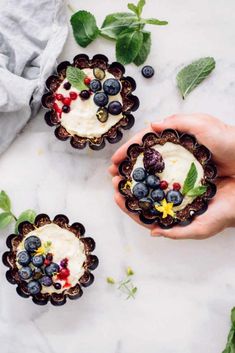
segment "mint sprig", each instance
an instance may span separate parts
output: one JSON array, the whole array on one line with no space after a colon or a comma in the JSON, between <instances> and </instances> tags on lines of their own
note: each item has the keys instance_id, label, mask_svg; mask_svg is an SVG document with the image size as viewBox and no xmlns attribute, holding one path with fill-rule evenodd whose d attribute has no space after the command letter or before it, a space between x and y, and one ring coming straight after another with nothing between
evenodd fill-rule
<instances>
[{"instance_id":1,"label":"mint sprig","mask_svg":"<svg viewBox=\"0 0 235 353\"><path fill-rule=\"evenodd\" d=\"M235 351L235 306L231 311L231 322L232 324L228 335L227 340L226 346L222 353L234 353Z\"/></svg>"},{"instance_id":2,"label":"mint sprig","mask_svg":"<svg viewBox=\"0 0 235 353\"><path fill-rule=\"evenodd\" d=\"M69 66L66 71L66 77L72 86L80 91L88 89L86 84L85 86L84 79L86 76L86 75L83 71L78 68L77 68L70 66Z\"/></svg>"},{"instance_id":3,"label":"mint sprig","mask_svg":"<svg viewBox=\"0 0 235 353\"><path fill-rule=\"evenodd\" d=\"M36 213L32 210L27 210L21 213L18 219L12 211L11 206L11 201L9 197L6 192L2 190L0 193L0 207L4 212L0 213L0 229L4 229L5 228L13 222L16 222L15 227L15 231L18 235L18 226L20 222L27 221L33 223L34 220L36 216Z\"/></svg>"},{"instance_id":4,"label":"mint sprig","mask_svg":"<svg viewBox=\"0 0 235 353\"><path fill-rule=\"evenodd\" d=\"M144 31L145 25L167 25L168 21L163 21L153 18L149 18L145 19L141 17L143 9L146 3L145 0L139 0L137 4L129 3L127 8L132 12L119 12L110 14L105 17L100 29L98 28L95 17L90 12L84 11L79 11L72 15L70 22L72 26L74 37L76 41L80 46L85 47L88 45L99 36L116 41L116 54L117 60L124 64L127 64L132 62L139 66L145 62L149 54L151 47L151 33Z\"/></svg>"},{"instance_id":5,"label":"mint sprig","mask_svg":"<svg viewBox=\"0 0 235 353\"><path fill-rule=\"evenodd\" d=\"M206 192L207 188L205 185L201 185L196 187L194 187L198 176L198 173L194 162L192 162L183 185L182 194L185 195L192 197L200 196Z\"/></svg>"},{"instance_id":6,"label":"mint sprig","mask_svg":"<svg viewBox=\"0 0 235 353\"><path fill-rule=\"evenodd\" d=\"M124 279L118 282L117 282L112 278L114 277L107 277L106 279L107 283L113 285L117 285L117 289L121 291L122 293L126 295L126 299L131 299L129 298L135 299L135 295L137 291L137 287L133 284L131 276L132 277L134 274L134 272L129 266L126 270L126 275Z\"/></svg>"},{"instance_id":7,"label":"mint sprig","mask_svg":"<svg viewBox=\"0 0 235 353\"><path fill-rule=\"evenodd\" d=\"M200 58L200 59L193 62L189 65L183 68L177 75L177 84L183 99L185 99L187 95L199 85L203 80L207 78L210 73L214 70L215 66L215 62L214 58L210 57L206 57L204 58Z\"/></svg>"}]
</instances>

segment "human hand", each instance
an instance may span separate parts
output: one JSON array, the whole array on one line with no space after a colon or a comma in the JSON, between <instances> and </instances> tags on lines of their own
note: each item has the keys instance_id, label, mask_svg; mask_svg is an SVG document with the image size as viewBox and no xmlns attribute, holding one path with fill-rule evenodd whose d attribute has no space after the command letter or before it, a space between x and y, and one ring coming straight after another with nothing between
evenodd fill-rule
<instances>
[{"instance_id":1,"label":"human hand","mask_svg":"<svg viewBox=\"0 0 235 353\"><path fill-rule=\"evenodd\" d=\"M118 184L121 179L118 175L118 166L125 157L129 145L136 143L140 143L144 134L152 131L159 132L167 128L171 128L190 133L196 136L200 143L205 144L209 149L213 151L213 156L218 168L219 176L235 175L235 160L233 151L235 151L235 128L228 126L216 119L206 115L195 114L191 115L177 115L166 118L162 123L154 123L147 129L143 130L137 134L129 141L118 149L111 159L113 163L108 171L114 176L113 181L115 192L115 200L119 207L133 219L137 222L151 230L152 236L161 235L175 239L184 239L188 238L201 239L211 236L230 226L235 226L235 203L233 199L235 195L235 181L232 177L218 181L218 191L215 197L211 203L208 211L204 214L196 218L193 223L185 227L178 226L168 230L164 230L156 225L144 225L139 219L138 215L129 212L125 206L125 201L118 190ZM221 209L225 209L226 213L221 214Z\"/></svg>"}]
</instances>

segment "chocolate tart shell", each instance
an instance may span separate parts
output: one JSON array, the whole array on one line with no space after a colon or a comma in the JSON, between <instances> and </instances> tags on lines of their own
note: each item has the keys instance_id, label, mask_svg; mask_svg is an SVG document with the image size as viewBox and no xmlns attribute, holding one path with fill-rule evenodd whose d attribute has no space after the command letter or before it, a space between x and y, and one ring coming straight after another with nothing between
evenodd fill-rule
<instances>
[{"instance_id":1,"label":"chocolate tart shell","mask_svg":"<svg viewBox=\"0 0 235 353\"><path fill-rule=\"evenodd\" d=\"M130 145L127 151L127 157L119 164L119 173L123 178L119 183L119 192L124 196L126 200L125 204L128 211L138 214L141 221L146 224L151 224L156 223L162 228L170 228L176 225L186 225L192 222L195 216L203 213L207 210L209 201L216 193L216 185L213 183L217 175L217 170L212 160L211 152L203 145L199 144L194 136L171 129L166 129L159 134L151 132L144 135L141 144L134 144ZM137 158L147 147L151 147L158 144L163 145L167 142L171 142L182 146L192 153L202 166L204 171L204 177L201 184L208 186L205 194L196 198L182 210L176 212L176 218L169 216L163 219L160 215L154 216L147 211L140 209L138 204L138 200L132 193L130 189L125 187L127 181L130 180L132 171Z\"/></svg>"},{"instance_id":2,"label":"chocolate tart shell","mask_svg":"<svg viewBox=\"0 0 235 353\"><path fill-rule=\"evenodd\" d=\"M55 135L59 140L64 141L70 139L71 146L77 149L84 149L87 145L94 150L99 150L105 147L106 140L107 141L112 144L120 141L123 135L122 130L130 129L134 124L135 119L131 113L137 110L139 106L139 99L131 93L136 89L136 84L134 79L128 76L124 76L125 72L124 66L117 62L108 63L108 58L101 54L97 54L91 59L85 54L80 54L75 56L72 63L65 61L58 65L56 74L50 76L46 82L47 93L44 94L41 101L43 106L49 110L45 114L45 120L48 125L52 127L56 127L55 131ZM80 68L80 69L97 67L106 70L112 74L113 76L121 81L122 85L121 95L123 100L123 112L122 110L123 117L117 124L113 126L105 133L99 137L93 138L82 137L77 135L71 135L60 123L57 117L57 114L53 108L54 98L54 94L57 89L66 76L66 70L68 66L72 66Z\"/></svg>"},{"instance_id":3,"label":"chocolate tart shell","mask_svg":"<svg viewBox=\"0 0 235 353\"><path fill-rule=\"evenodd\" d=\"M57 307L65 304L68 298L72 300L80 298L83 293L82 287L87 287L92 284L94 280L94 276L91 272L98 266L98 258L94 255L91 254L95 248L95 241L90 237L84 237L85 229L83 225L77 222L69 226L69 219L63 214L56 215L52 221L47 214L39 214L35 219L34 223L32 224L26 221L19 224L18 228L19 234L12 234L7 237L6 244L9 249L10 250L4 253L2 258L3 264L9 268L6 274L7 280L12 284L17 285L16 290L19 295L25 298L32 297L33 302L39 305L44 305L50 302ZM86 258L84 265L85 272L74 287L67 288L61 293L40 293L36 295L31 295L27 290L27 282L21 280L18 273L18 269L16 265L16 257L17 249L20 243L28 233L39 227L43 226L52 223L53 223L72 232L83 242L85 250Z\"/></svg>"}]
</instances>

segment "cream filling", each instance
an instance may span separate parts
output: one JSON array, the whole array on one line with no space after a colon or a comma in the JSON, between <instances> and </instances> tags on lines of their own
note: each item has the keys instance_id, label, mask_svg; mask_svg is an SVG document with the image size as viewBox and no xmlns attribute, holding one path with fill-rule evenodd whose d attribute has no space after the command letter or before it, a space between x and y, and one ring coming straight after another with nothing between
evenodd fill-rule
<instances>
[{"instance_id":1,"label":"cream filling","mask_svg":"<svg viewBox=\"0 0 235 353\"><path fill-rule=\"evenodd\" d=\"M162 173L155 174L162 180L166 180L168 183L168 189L164 191L171 190L174 182L180 183L181 187L183 187L184 182L191 165L194 162L198 173L197 178L195 183L195 187L202 185L201 180L203 179L204 173L202 166L194 156L194 155L187 150L183 146L169 142L167 142L163 145L156 145L152 147L159 152L162 156L165 164L165 167ZM178 211L183 209L195 199L186 195L180 205L173 207L173 211ZM132 174L135 168L142 167L143 169L143 154L140 154L137 159L134 165ZM132 180L131 191L133 188L137 181Z\"/></svg>"},{"instance_id":2,"label":"cream filling","mask_svg":"<svg viewBox=\"0 0 235 353\"><path fill-rule=\"evenodd\" d=\"M105 133L113 126L119 122L123 116L122 113L115 116L110 114L106 122L102 123L97 119L96 114L99 107L93 102L94 94L87 100L82 100L79 97L75 100L71 101L70 109L69 113L61 113L61 125L72 135L76 135L89 138L99 137ZM72 86L69 90L65 90L62 85L67 81L66 77L56 92L61 94L65 97L69 97L69 92L73 91L78 94L81 92ZM109 102L113 101L117 101L123 104L122 98L119 92L116 96L109 96ZM83 70L90 79L94 79L93 70L89 68L83 69ZM112 74L105 70L105 78L101 82L101 83L109 78L115 78ZM57 100L56 102L61 109L63 104Z\"/></svg>"},{"instance_id":3,"label":"cream filling","mask_svg":"<svg viewBox=\"0 0 235 353\"><path fill-rule=\"evenodd\" d=\"M51 242L51 244L49 252L53 254L53 262L60 264L61 259L68 258L68 267L70 271L70 276L68 277L68 281L71 285L71 287L76 285L78 281L83 274L84 273L84 269L83 265L86 259L84 244L70 231L66 229L62 228L55 224L51 223L43 226L34 230L27 234L27 235L19 246L17 253L24 250L24 240L31 235L35 235L39 237L42 243L42 245L47 242ZM53 283L57 282L61 284L61 289L57 290L53 286L47 287L42 285L42 293L50 293L54 292L58 293L62 292L67 288L63 288L65 281L58 280L56 274L53 278ZM19 269L21 267L18 263Z\"/></svg>"}]
</instances>

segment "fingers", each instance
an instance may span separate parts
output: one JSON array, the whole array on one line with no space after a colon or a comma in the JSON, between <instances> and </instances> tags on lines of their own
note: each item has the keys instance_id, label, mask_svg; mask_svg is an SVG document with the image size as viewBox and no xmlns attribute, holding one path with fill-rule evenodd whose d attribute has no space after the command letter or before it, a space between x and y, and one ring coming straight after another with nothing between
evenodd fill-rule
<instances>
[{"instance_id":1,"label":"fingers","mask_svg":"<svg viewBox=\"0 0 235 353\"><path fill-rule=\"evenodd\" d=\"M120 147L114 154L112 157L112 160L113 164L118 165L119 165L122 160L126 157L126 153L129 146L134 143L140 143L142 139L143 135L149 132L153 131L150 125L149 127L143 130L142 130L134 136L127 142Z\"/></svg>"},{"instance_id":2,"label":"fingers","mask_svg":"<svg viewBox=\"0 0 235 353\"><path fill-rule=\"evenodd\" d=\"M108 172L113 176L115 176L119 174L118 168L117 165L113 164L108 168Z\"/></svg>"}]
</instances>

